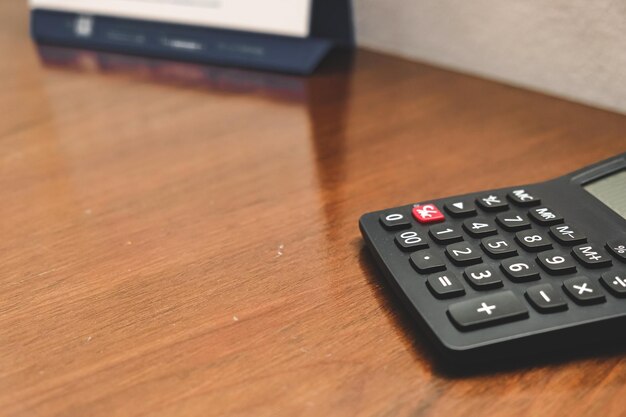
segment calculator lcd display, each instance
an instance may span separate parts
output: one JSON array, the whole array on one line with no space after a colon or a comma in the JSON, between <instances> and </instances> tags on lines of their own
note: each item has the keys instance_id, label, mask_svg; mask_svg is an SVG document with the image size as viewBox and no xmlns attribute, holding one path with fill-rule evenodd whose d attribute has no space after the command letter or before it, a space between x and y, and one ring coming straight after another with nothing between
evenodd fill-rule
<instances>
[{"instance_id":1,"label":"calculator lcd display","mask_svg":"<svg viewBox=\"0 0 626 417\"><path fill-rule=\"evenodd\" d=\"M585 186L583 188L606 205L625 219L626 219L626 169L617 173L593 182Z\"/></svg>"}]
</instances>

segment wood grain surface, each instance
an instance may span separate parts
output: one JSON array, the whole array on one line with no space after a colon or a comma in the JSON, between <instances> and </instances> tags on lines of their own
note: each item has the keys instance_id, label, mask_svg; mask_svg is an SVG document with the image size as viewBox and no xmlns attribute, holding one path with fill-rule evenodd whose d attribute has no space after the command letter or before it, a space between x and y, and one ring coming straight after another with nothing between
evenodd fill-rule
<instances>
[{"instance_id":1,"label":"wood grain surface","mask_svg":"<svg viewBox=\"0 0 626 417\"><path fill-rule=\"evenodd\" d=\"M37 49L29 39L25 1L0 1L0 266L0 416L447 416L626 416L626 355L620 350L466 375L449 374L438 369L421 334L395 300L365 252L356 221L365 212L432 198L549 179L626 150L626 117L456 73L363 51L357 53L351 70L336 58L311 79L50 48Z\"/></svg>"}]
</instances>

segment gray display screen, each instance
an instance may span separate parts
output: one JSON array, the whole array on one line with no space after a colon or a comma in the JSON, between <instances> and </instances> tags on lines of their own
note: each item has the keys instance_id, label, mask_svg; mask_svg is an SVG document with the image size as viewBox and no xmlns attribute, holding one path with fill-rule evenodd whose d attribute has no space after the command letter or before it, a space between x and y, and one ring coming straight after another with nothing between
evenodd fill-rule
<instances>
[{"instance_id":1,"label":"gray display screen","mask_svg":"<svg viewBox=\"0 0 626 417\"><path fill-rule=\"evenodd\" d=\"M626 169L617 173L585 185L583 188L625 219L626 219Z\"/></svg>"}]
</instances>

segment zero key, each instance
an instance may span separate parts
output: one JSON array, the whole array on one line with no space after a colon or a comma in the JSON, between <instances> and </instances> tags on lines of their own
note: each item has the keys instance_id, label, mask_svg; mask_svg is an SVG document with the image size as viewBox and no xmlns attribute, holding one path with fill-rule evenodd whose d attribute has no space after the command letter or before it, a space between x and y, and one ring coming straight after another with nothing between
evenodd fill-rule
<instances>
[{"instance_id":1,"label":"zero key","mask_svg":"<svg viewBox=\"0 0 626 417\"><path fill-rule=\"evenodd\" d=\"M380 220L381 224L388 230L394 230L407 228L411 226L411 222L409 218L405 215L401 213L395 212L388 212L380 215Z\"/></svg>"}]
</instances>

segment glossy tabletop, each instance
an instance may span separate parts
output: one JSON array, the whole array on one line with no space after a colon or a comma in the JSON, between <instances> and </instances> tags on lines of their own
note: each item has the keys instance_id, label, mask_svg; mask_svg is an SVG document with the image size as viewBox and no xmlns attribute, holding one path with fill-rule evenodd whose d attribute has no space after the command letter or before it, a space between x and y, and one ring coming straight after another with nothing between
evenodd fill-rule
<instances>
[{"instance_id":1,"label":"glossy tabletop","mask_svg":"<svg viewBox=\"0 0 626 417\"><path fill-rule=\"evenodd\" d=\"M616 349L565 359L461 375L441 371L408 314L398 304L366 252L356 223L365 212L449 195L546 180L626 150L626 117L484 80L369 52L358 51L352 64L333 58L313 77L305 78L51 48L37 48L28 37L27 9L21 0L0 1L0 313L0 416L474 416L626 416L626 354Z\"/></svg>"}]
</instances>

